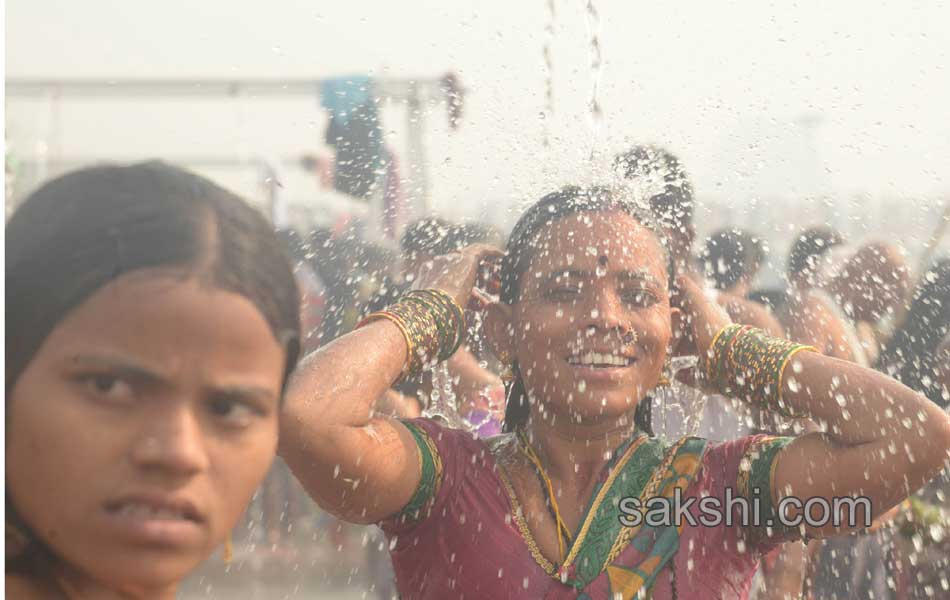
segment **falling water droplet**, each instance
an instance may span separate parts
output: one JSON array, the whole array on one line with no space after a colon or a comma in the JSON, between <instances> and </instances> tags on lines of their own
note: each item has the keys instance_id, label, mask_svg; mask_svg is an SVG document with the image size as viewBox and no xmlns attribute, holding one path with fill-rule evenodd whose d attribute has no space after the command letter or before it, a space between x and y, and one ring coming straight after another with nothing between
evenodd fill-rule
<instances>
[{"instance_id":1,"label":"falling water droplet","mask_svg":"<svg viewBox=\"0 0 950 600\"><path fill-rule=\"evenodd\" d=\"M802 389L797 379L793 377L788 377L787 384L789 388L793 393L797 393Z\"/></svg>"},{"instance_id":2,"label":"falling water droplet","mask_svg":"<svg viewBox=\"0 0 950 600\"><path fill-rule=\"evenodd\" d=\"M939 523L935 523L930 525L929 530L929 534L931 538L934 542L939 544L945 537L945 530L943 526Z\"/></svg>"}]
</instances>

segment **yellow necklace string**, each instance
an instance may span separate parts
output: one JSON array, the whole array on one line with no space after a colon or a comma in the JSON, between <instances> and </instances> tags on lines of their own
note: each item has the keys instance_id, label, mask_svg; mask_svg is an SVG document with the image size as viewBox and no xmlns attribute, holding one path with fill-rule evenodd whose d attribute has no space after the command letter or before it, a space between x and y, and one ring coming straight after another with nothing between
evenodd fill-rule
<instances>
[{"instance_id":1,"label":"yellow necklace string","mask_svg":"<svg viewBox=\"0 0 950 600\"><path fill-rule=\"evenodd\" d=\"M544 484L552 511L556 521L559 553L559 562L563 561L565 553L565 545L564 538L569 542L573 539L570 530L565 523L560 514L559 509L554 492L552 483L537 454L527 439L523 431L519 435L522 451L533 465Z\"/></svg>"}]
</instances>

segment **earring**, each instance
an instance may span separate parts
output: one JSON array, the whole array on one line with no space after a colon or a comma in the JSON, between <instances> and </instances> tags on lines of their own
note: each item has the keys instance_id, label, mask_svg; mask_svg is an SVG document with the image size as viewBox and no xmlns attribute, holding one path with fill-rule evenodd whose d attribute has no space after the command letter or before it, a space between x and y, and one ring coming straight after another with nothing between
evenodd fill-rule
<instances>
[{"instance_id":1,"label":"earring","mask_svg":"<svg viewBox=\"0 0 950 600\"><path fill-rule=\"evenodd\" d=\"M503 364L503 369L499 377L506 383L510 382L514 379L513 362L508 352L502 352L499 356L499 361Z\"/></svg>"},{"instance_id":2,"label":"earring","mask_svg":"<svg viewBox=\"0 0 950 600\"><path fill-rule=\"evenodd\" d=\"M668 353L662 370L659 378L657 384L658 387L661 386L667 387L673 384L669 375L671 372L671 359L669 353Z\"/></svg>"},{"instance_id":3,"label":"earring","mask_svg":"<svg viewBox=\"0 0 950 600\"><path fill-rule=\"evenodd\" d=\"M637 344L639 337L638 333L634 330L630 330L621 335L621 340L624 345L628 345Z\"/></svg>"},{"instance_id":4,"label":"earring","mask_svg":"<svg viewBox=\"0 0 950 600\"><path fill-rule=\"evenodd\" d=\"M232 533L228 532L224 542L223 549L223 559L226 564L230 564L233 558L233 546Z\"/></svg>"}]
</instances>

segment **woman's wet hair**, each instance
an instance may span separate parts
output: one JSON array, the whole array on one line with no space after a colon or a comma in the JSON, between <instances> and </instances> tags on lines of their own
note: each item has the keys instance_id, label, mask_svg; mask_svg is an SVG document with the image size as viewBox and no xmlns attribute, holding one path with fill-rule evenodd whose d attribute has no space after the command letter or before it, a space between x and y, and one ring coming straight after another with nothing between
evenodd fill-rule
<instances>
[{"instance_id":1,"label":"woman's wet hair","mask_svg":"<svg viewBox=\"0 0 950 600\"><path fill-rule=\"evenodd\" d=\"M680 160L672 153L661 147L649 145L637 145L615 157L614 167L622 177L628 180L638 180L644 183L644 187L652 189L645 190L649 198L651 210L662 225L679 230L692 221L694 210L694 194L692 184Z\"/></svg>"},{"instance_id":2,"label":"woman's wet hair","mask_svg":"<svg viewBox=\"0 0 950 600\"><path fill-rule=\"evenodd\" d=\"M705 274L718 290L729 290L744 279L751 280L764 261L766 254L765 246L761 239L744 230L733 228L717 231L708 238L700 258Z\"/></svg>"},{"instance_id":3,"label":"woman's wet hair","mask_svg":"<svg viewBox=\"0 0 950 600\"><path fill-rule=\"evenodd\" d=\"M527 270L537 249L537 238L542 229L560 219L580 213L596 213L618 211L628 214L656 235L663 249L670 285L672 290L674 268L659 227L648 208L637 203L629 197L605 187L584 188L576 186L569 186L545 196L525 211L514 227L508 239L505 253L501 261L500 278L500 301L511 306L519 301L522 277ZM511 366L513 378L506 385L507 403L503 430L510 433L524 426L529 416L529 401L518 363L514 361ZM651 412L651 398L645 397L638 405L635 412L635 423L638 428L652 435Z\"/></svg>"},{"instance_id":4,"label":"woman's wet hair","mask_svg":"<svg viewBox=\"0 0 950 600\"><path fill-rule=\"evenodd\" d=\"M937 351L946 336L950 335L950 256L937 261L921 278L902 323L886 345L879 358L876 367L911 388L924 394L931 400L944 408L948 405L937 382L936 373L940 357Z\"/></svg>"},{"instance_id":5,"label":"woman's wet hair","mask_svg":"<svg viewBox=\"0 0 950 600\"><path fill-rule=\"evenodd\" d=\"M297 361L300 336L299 296L287 253L263 216L236 195L193 173L157 161L127 166L99 166L72 172L46 183L29 196L11 218L6 228L6 414L10 405L13 386L55 327L95 292L125 274L137 270L162 267L179 268L220 288L244 296L260 311L278 342L286 349L284 384ZM47 552L29 548L15 557L25 572L34 572L39 557ZM7 530L13 524L30 538L12 510L7 495ZM7 568L15 567L8 553Z\"/></svg>"},{"instance_id":6,"label":"woman's wet hair","mask_svg":"<svg viewBox=\"0 0 950 600\"><path fill-rule=\"evenodd\" d=\"M425 217L408 224L400 240L400 246L404 255L412 255L421 254L435 256L446 254L458 250L465 245L459 238L459 225L439 217Z\"/></svg>"},{"instance_id":7,"label":"woman's wet hair","mask_svg":"<svg viewBox=\"0 0 950 600\"><path fill-rule=\"evenodd\" d=\"M831 249L844 243L844 238L838 231L826 226L816 226L802 231L795 240L789 252L787 271L789 278L814 275L819 259Z\"/></svg>"},{"instance_id":8,"label":"woman's wet hair","mask_svg":"<svg viewBox=\"0 0 950 600\"><path fill-rule=\"evenodd\" d=\"M299 344L299 298L286 251L263 216L237 196L200 176L159 161L126 166L99 166L69 173L45 184L29 196L11 218L6 228L6 390L10 389L48 335L65 316L96 291L127 272L156 267L181 267L211 281L216 287L242 295L252 302L265 318L274 335L287 351L286 375L290 373L296 361Z\"/></svg>"}]
</instances>

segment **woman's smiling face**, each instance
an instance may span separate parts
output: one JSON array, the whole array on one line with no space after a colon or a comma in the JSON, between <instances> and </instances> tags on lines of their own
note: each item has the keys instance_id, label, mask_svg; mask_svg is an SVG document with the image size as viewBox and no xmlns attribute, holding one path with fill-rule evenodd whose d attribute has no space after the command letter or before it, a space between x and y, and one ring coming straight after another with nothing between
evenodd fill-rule
<instances>
[{"instance_id":1,"label":"woman's smiling face","mask_svg":"<svg viewBox=\"0 0 950 600\"><path fill-rule=\"evenodd\" d=\"M666 255L657 236L627 213L617 210L606 212L582 212L559 219L542 229L535 240L531 261L520 281L520 296L511 311L512 349L529 396L541 402L544 409L580 422L611 421L629 413L658 381L672 336Z\"/></svg>"}]
</instances>

